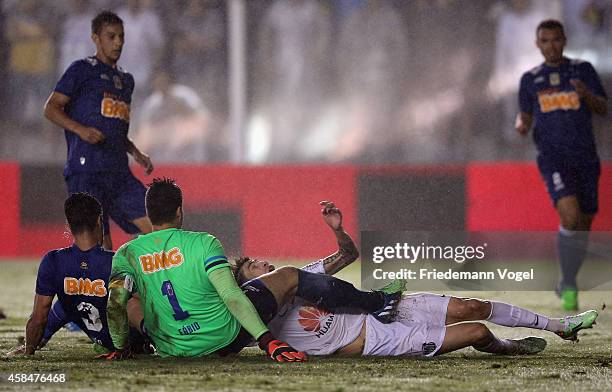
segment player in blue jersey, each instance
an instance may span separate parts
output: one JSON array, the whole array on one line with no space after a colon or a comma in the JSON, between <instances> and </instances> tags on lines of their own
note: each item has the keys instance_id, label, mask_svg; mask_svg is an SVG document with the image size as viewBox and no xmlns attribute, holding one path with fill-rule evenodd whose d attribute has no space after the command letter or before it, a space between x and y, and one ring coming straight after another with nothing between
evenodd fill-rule
<instances>
[{"instance_id":1,"label":"player in blue jersey","mask_svg":"<svg viewBox=\"0 0 612 392\"><path fill-rule=\"evenodd\" d=\"M562 55L566 42L563 25L557 20L544 20L536 29L536 44L544 58L544 63L525 73L520 80L519 98L520 112L517 117L516 128L520 135L527 135L533 124L533 136L538 152L537 163L560 219L558 239L558 250L561 269L561 280L558 288L564 310L578 309L576 277L585 256L588 243L588 235L593 218L598 209L598 184L600 173L600 163L595 144L591 119L592 113L604 116L607 112L607 97L599 77L591 64L585 61L570 59Z\"/></svg>"},{"instance_id":2,"label":"player in blue jersey","mask_svg":"<svg viewBox=\"0 0 612 392\"><path fill-rule=\"evenodd\" d=\"M103 206L104 248L113 249L109 230L109 216L127 233L149 233L152 229L144 207L145 187L132 174L128 166L128 154L150 174L153 169L151 159L137 148L128 136L131 99L134 88L134 78L117 66L124 43L123 21L112 12L103 11L92 20L92 39L96 46L95 56L76 61L65 71L45 105L44 116L65 130L67 146L67 161L64 171L64 175L69 193L86 192L96 197Z\"/></svg>"},{"instance_id":3,"label":"player in blue jersey","mask_svg":"<svg viewBox=\"0 0 612 392\"><path fill-rule=\"evenodd\" d=\"M37 274L36 291L32 313L27 323L25 346L13 350L12 354L33 354L37 348L45 344L52 334L68 322L74 322L83 330L94 343L109 350L113 350L112 340L109 334L106 315L108 283L114 253L103 249L101 245L103 237L102 226L102 209L100 203L93 197L85 193L74 193L65 202L65 213L74 241L71 247L54 250L46 254L42 260ZM142 313L131 307L133 319L142 318ZM52 301L56 295L58 299L52 308Z\"/></svg>"}]
</instances>

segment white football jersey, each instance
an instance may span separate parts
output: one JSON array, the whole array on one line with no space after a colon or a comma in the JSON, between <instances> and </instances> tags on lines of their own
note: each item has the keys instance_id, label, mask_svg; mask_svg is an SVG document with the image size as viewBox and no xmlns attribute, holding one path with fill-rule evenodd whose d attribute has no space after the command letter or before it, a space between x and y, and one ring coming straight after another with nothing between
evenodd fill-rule
<instances>
[{"instance_id":1,"label":"white football jersey","mask_svg":"<svg viewBox=\"0 0 612 392\"><path fill-rule=\"evenodd\" d=\"M276 338L286 342L296 349L305 352L310 355L329 355L353 342L359 336L362 326L366 319L366 315L358 313L354 314L337 314L317 307L299 298L294 298L292 302L280 309L277 315L268 325L269 329ZM325 274L323 262L319 260L302 268L309 272Z\"/></svg>"}]
</instances>

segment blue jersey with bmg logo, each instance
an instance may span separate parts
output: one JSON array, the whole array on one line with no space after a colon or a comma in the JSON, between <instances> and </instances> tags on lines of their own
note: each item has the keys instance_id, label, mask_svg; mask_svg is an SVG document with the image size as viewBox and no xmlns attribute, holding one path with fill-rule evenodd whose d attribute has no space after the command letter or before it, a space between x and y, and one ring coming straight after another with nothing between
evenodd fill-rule
<instances>
[{"instance_id":1,"label":"blue jersey with bmg logo","mask_svg":"<svg viewBox=\"0 0 612 392\"><path fill-rule=\"evenodd\" d=\"M36 294L47 296L57 296L60 303L65 313L65 321L75 322L92 340L106 347L113 347L108 328L106 313L108 286L108 280L111 270L113 253L96 246L86 251L82 251L74 244L70 247L54 250L46 254L41 262L38 272L36 286Z\"/></svg>"},{"instance_id":2,"label":"blue jersey with bmg logo","mask_svg":"<svg viewBox=\"0 0 612 392\"><path fill-rule=\"evenodd\" d=\"M535 122L533 137L540 154L544 156L562 156L569 160L579 161L598 160L592 127L591 114L584 101L579 98L574 88L570 83L570 79L580 79L592 93L598 96L607 97L599 77L590 63L584 61L565 58L559 67L551 67L543 64L525 73L521 78L519 94L520 111L533 114Z\"/></svg>"},{"instance_id":3,"label":"blue jersey with bmg logo","mask_svg":"<svg viewBox=\"0 0 612 392\"><path fill-rule=\"evenodd\" d=\"M69 97L70 101L65 110L70 118L86 126L96 128L104 134L105 139L102 143L90 144L82 140L75 133L65 130L65 135L67 143L67 161L64 173L66 177L78 173L89 172L128 171L127 138L130 116L131 97L134 87L134 81L132 75L123 71L118 67L114 68L100 61L94 57L90 57L75 62L68 68L55 87L55 91Z\"/></svg>"}]
</instances>

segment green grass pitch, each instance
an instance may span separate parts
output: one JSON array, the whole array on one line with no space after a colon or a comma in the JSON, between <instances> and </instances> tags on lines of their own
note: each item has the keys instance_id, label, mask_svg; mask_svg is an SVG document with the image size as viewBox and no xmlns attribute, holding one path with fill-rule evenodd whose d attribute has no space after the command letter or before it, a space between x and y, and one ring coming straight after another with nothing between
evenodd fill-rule
<instances>
[{"instance_id":1,"label":"green grass pitch","mask_svg":"<svg viewBox=\"0 0 612 392\"><path fill-rule=\"evenodd\" d=\"M612 301L611 291L594 291L580 294L582 309L595 308L601 312L596 328L581 332L579 343L566 342L547 332L489 326L501 337L514 337L534 335L546 338L550 346L540 355L523 357L497 357L466 349L429 360L410 358L311 358L307 364L277 364L267 360L259 350L251 348L232 358L163 359L142 357L134 361L108 362L95 360L85 335L60 331L46 348L32 357L7 358L0 355L0 391L26 390L149 391L172 390L269 391L400 391L608 391L612 390L612 316L607 309L602 310L603 304ZM26 319L31 310L37 263L0 261L0 306L8 318L0 320L0 353L4 354L23 338ZM546 314L560 315L557 298L551 292L482 292L478 293L455 293L508 301ZM43 383L19 385L5 381L9 373L66 373L68 380L66 384ZM338 275L354 282L359 282L359 265L353 265Z\"/></svg>"}]
</instances>

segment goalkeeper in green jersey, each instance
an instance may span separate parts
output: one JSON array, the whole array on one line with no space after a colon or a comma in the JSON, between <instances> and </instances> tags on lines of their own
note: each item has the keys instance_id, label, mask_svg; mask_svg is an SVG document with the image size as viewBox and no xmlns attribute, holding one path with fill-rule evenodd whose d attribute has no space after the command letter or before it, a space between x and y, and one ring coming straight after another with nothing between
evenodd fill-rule
<instances>
[{"instance_id":1,"label":"goalkeeper in green jersey","mask_svg":"<svg viewBox=\"0 0 612 392\"><path fill-rule=\"evenodd\" d=\"M256 338L260 346L273 360L299 362L305 360L305 355L286 344L273 338L265 324L273 319L279 308L294 296L330 309L346 307L371 314L384 324L392 321L402 292L377 291L365 292L356 289L352 284L326 275L316 274L290 267L285 267L253 281L242 292L235 281L221 245L218 240L208 233L182 231L182 192L172 179L156 180L149 186L145 201L147 213L153 224L153 232L139 237L123 245L113 258L107 314L109 327L114 346L117 350L107 355L107 359L119 359L131 354L126 350L128 329L127 302L130 296L139 296L140 306L144 315L141 330L148 335L162 356L201 356L213 353L224 355L238 352Z\"/></svg>"},{"instance_id":2,"label":"goalkeeper in green jersey","mask_svg":"<svg viewBox=\"0 0 612 392\"><path fill-rule=\"evenodd\" d=\"M231 344L238 335L242 327L259 342L259 346L277 361L302 361L306 359L304 354L273 338L252 304L236 284L222 246L218 240L208 233L184 231L180 229L182 222L182 192L172 179L154 180L146 194L146 207L155 232L140 236L122 246L113 258L107 314L110 332L116 351L108 354L107 359L118 359L130 356L127 343L128 330L127 303L130 296L137 293L144 316L143 328L154 343L160 356L201 356L217 352Z\"/></svg>"}]
</instances>

